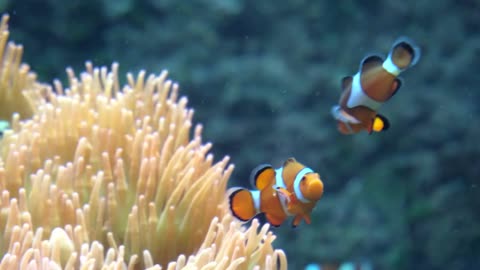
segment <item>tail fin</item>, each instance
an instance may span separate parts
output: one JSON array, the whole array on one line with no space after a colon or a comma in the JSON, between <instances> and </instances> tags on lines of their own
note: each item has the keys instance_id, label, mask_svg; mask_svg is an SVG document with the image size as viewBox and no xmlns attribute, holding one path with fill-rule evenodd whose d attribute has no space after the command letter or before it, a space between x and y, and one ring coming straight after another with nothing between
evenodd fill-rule
<instances>
[{"instance_id":1,"label":"tail fin","mask_svg":"<svg viewBox=\"0 0 480 270\"><path fill-rule=\"evenodd\" d=\"M256 216L259 212L260 208L260 191L251 191L247 189L241 188L230 188L227 193L228 194L229 208L233 216L240 220L245 222L250 220Z\"/></svg>"},{"instance_id":2,"label":"tail fin","mask_svg":"<svg viewBox=\"0 0 480 270\"><path fill-rule=\"evenodd\" d=\"M379 132L388 130L390 126L390 124L387 118L384 116L378 113L372 121L372 124L371 131Z\"/></svg>"},{"instance_id":3,"label":"tail fin","mask_svg":"<svg viewBox=\"0 0 480 270\"><path fill-rule=\"evenodd\" d=\"M395 75L397 75L401 72L409 68L417 63L421 55L421 51L414 41L407 37L399 37L394 43L386 60L382 66L389 72Z\"/></svg>"}]
</instances>

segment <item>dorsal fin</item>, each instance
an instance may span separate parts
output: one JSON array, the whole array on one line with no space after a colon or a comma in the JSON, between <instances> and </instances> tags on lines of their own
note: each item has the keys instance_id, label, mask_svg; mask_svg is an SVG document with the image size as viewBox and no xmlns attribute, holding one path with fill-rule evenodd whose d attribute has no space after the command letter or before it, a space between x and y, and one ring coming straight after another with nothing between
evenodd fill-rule
<instances>
[{"instance_id":1,"label":"dorsal fin","mask_svg":"<svg viewBox=\"0 0 480 270\"><path fill-rule=\"evenodd\" d=\"M262 190L269 185L273 185L273 183L275 180L275 171L271 165L269 164L262 164L258 166L252 171L252 172L250 176L250 181L253 187L257 188L258 190Z\"/></svg>"},{"instance_id":2,"label":"dorsal fin","mask_svg":"<svg viewBox=\"0 0 480 270\"><path fill-rule=\"evenodd\" d=\"M284 163L283 166L284 167L286 166L290 163L296 162L296 159L293 157L288 158Z\"/></svg>"},{"instance_id":3,"label":"dorsal fin","mask_svg":"<svg viewBox=\"0 0 480 270\"><path fill-rule=\"evenodd\" d=\"M382 57L378 55L372 55L365 57L362 61L360 67L361 73L363 73L375 67L382 66L383 62L384 61Z\"/></svg>"},{"instance_id":4,"label":"dorsal fin","mask_svg":"<svg viewBox=\"0 0 480 270\"><path fill-rule=\"evenodd\" d=\"M347 77L343 77L341 81L341 87L342 91L347 89L351 86L353 79L353 77L351 76L345 76Z\"/></svg>"},{"instance_id":5,"label":"dorsal fin","mask_svg":"<svg viewBox=\"0 0 480 270\"><path fill-rule=\"evenodd\" d=\"M291 188L297 175L305 166L293 158L289 158L284 164L282 172L282 179L285 185L290 192L293 191L289 188Z\"/></svg>"}]
</instances>

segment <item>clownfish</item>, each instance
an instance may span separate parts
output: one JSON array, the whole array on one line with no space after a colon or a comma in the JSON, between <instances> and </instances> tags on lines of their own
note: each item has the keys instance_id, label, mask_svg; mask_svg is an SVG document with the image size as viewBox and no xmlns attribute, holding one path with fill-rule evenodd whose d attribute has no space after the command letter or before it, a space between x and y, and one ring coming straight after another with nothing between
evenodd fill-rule
<instances>
[{"instance_id":1,"label":"clownfish","mask_svg":"<svg viewBox=\"0 0 480 270\"><path fill-rule=\"evenodd\" d=\"M376 112L380 106L398 92L402 82L398 77L400 73L406 70L416 64L421 56L421 52L418 46L410 39L406 37L400 37L393 44L386 60L383 60L381 56L373 55L364 58L357 73L353 76L344 77L341 82L342 94L340 98L339 105L332 107L331 112L333 116L337 121L337 128L343 134L353 134L365 129L370 133L383 131L388 129L390 125L386 117Z\"/></svg>"},{"instance_id":2,"label":"clownfish","mask_svg":"<svg viewBox=\"0 0 480 270\"><path fill-rule=\"evenodd\" d=\"M280 168L275 169L269 164L258 165L252 172L250 178L252 185L257 189L253 190L238 187L230 188L227 193L228 194L229 208L233 216L241 221L245 222L249 221L259 214L264 213L268 222L273 226L278 227L290 216L294 216L292 226L295 227L304 219L307 224L311 223L310 215L316 204L323 194L323 183L318 173L296 161L294 158L289 158Z\"/></svg>"}]
</instances>

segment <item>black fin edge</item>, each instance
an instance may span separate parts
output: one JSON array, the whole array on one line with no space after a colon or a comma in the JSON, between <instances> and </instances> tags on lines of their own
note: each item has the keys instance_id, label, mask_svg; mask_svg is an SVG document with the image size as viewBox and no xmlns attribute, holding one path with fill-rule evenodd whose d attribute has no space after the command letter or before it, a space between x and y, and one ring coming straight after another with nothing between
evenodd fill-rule
<instances>
[{"instance_id":1,"label":"black fin edge","mask_svg":"<svg viewBox=\"0 0 480 270\"><path fill-rule=\"evenodd\" d=\"M392 51L398 46L400 46L408 51L412 54L412 60L409 66L407 67L411 67L415 65L419 61L421 54L421 50L419 46L410 38L406 36L402 36L398 38L397 38L394 43L392 47Z\"/></svg>"},{"instance_id":2,"label":"black fin edge","mask_svg":"<svg viewBox=\"0 0 480 270\"><path fill-rule=\"evenodd\" d=\"M260 165L259 165L253 169L250 175L250 181L251 185L255 188L257 188L256 181L256 180L261 173L267 169L273 169L273 166L269 164L262 164Z\"/></svg>"},{"instance_id":3,"label":"black fin edge","mask_svg":"<svg viewBox=\"0 0 480 270\"><path fill-rule=\"evenodd\" d=\"M236 215L235 212L232 207L232 198L239 192L246 190L247 189L242 188L238 188L240 189L234 191L230 194L229 195L229 206L230 212L234 217L243 222L247 222L251 219L244 219Z\"/></svg>"},{"instance_id":4,"label":"black fin edge","mask_svg":"<svg viewBox=\"0 0 480 270\"><path fill-rule=\"evenodd\" d=\"M377 118L378 117L382 120L384 124L384 129L383 127L382 131L385 131L389 129L390 127L390 123L388 119L384 116L380 114L377 114Z\"/></svg>"}]
</instances>

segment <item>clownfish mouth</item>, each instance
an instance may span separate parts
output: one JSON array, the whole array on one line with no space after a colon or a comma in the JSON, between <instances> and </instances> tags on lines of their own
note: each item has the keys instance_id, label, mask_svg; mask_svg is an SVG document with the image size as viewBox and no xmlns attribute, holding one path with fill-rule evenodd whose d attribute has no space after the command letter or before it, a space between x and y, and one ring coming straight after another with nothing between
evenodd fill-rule
<instances>
[{"instance_id":1,"label":"clownfish mouth","mask_svg":"<svg viewBox=\"0 0 480 270\"><path fill-rule=\"evenodd\" d=\"M337 120L343 122L347 124L360 124L361 122L356 118L342 110L340 106L337 105L332 107L331 112L332 116Z\"/></svg>"}]
</instances>

